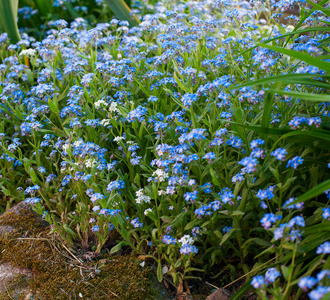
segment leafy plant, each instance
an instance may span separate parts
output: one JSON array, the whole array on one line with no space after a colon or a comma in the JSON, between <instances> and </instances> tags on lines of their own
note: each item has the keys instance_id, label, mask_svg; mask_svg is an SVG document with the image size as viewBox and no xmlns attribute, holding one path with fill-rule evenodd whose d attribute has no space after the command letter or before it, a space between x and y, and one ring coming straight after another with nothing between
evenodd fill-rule
<instances>
[{"instance_id":1,"label":"leafy plant","mask_svg":"<svg viewBox=\"0 0 330 300\"><path fill-rule=\"evenodd\" d=\"M328 270L327 245L330 212L329 203L329 74L327 31L319 22L329 22L314 12L302 13L300 21L292 17L296 24L305 24L304 28L280 25L273 10L281 11L282 7L247 6L238 9L235 4L218 2L187 2L178 6L176 2L166 1L148 9L158 12L149 16L134 30L128 30L126 22L104 20L91 31L84 19L75 20L70 26L63 20L48 23L48 37L40 43L34 43L29 51L30 69L23 67L23 49L8 44L5 35L1 36L0 94L1 170L0 187L12 202L21 200L31 204L52 226L54 232L73 248L98 254L107 249L113 254L127 246L155 264L159 281L170 278L180 294L190 279L201 279L207 274L215 279L226 278L226 286L242 280L246 281L233 298L240 299L253 286L260 298L288 299L294 294L298 299L306 289L303 278ZM73 19L80 9L66 2L67 11ZM126 7L118 11L128 18L129 12ZM324 278L316 282L322 287L328 283ZM259 22L261 15L268 20ZM140 3L139 10L143 12L144 6Z\"/></svg>"}]
</instances>

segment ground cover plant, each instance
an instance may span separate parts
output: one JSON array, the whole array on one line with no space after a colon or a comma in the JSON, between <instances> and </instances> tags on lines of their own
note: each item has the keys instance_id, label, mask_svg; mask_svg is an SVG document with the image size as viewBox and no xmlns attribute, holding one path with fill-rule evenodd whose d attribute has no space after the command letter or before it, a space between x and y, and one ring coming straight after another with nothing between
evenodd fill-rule
<instances>
[{"instance_id":1,"label":"ground cover plant","mask_svg":"<svg viewBox=\"0 0 330 300\"><path fill-rule=\"evenodd\" d=\"M329 90L329 11L326 0L316 4L307 0L309 6L299 1L262 2L204 1L182 2L163 0L148 8L154 13L138 15L142 22L136 27L129 27L127 21L103 20L90 29L87 21L81 18L69 23L62 19L48 24L47 37L39 42L23 32L22 40L15 45L10 44L6 34L0 35L0 89L1 187L7 207L18 201L26 201L51 224L53 229L73 250L101 253L116 239L117 243L110 251L114 253L127 246L155 266L158 280L171 279L178 292L189 291L189 279L226 278L225 286L238 280L241 284L232 299L240 299L251 289L262 299L289 299L293 294L296 299L308 294L309 299L323 299L329 291L330 259L329 223L330 171ZM294 5L300 7L301 16L281 14Z\"/></svg>"}]
</instances>

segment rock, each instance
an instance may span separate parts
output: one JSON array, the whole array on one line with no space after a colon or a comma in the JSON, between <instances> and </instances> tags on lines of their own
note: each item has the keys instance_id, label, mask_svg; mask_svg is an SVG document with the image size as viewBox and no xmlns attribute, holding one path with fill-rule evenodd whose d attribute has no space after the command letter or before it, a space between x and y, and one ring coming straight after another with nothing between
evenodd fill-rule
<instances>
[{"instance_id":1,"label":"rock","mask_svg":"<svg viewBox=\"0 0 330 300\"><path fill-rule=\"evenodd\" d=\"M0 237L4 237L5 235L14 231L16 229L13 226L5 225L1 226L0 227Z\"/></svg>"},{"instance_id":2,"label":"rock","mask_svg":"<svg viewBox=\"0 0 330 300\"><path fill-rule=\"evenodd\" d=\"M20 218L23 218L27 213L31 215L35 220L36 226L39 226L46 227L49 225L46 221L42 219L42 217L35 212L34 212L32 208L29 204L22 202L20 202L20 203L9 209L0 216L0 225L5 220L11 217L9 216L14 213L14 214Z\"/></svg>"},{"instance_id":3,"label":"rock","mask_svg":"<svg viewBox=\"0 0 330 300\"><path fill-rule=\"evenodd\" d=\"M206 300L230 300L231 296L231 294L228 290L220 288L207 297Z\"/></svg>"},{"instance_id":4,"label":"rock","mask_svg":"<svg viewBox=\"0 0 330 300\"><path fill-rule=\"evenodd\" d=\"M34 276L31 271L27 269L23 268L14 267L9 263L4 263L0 265L0 293L8 293L10 290L10 295L14 300L19 295L25 294L27 291L27 287L26 282Z\"/></svg>"}]
</instances>

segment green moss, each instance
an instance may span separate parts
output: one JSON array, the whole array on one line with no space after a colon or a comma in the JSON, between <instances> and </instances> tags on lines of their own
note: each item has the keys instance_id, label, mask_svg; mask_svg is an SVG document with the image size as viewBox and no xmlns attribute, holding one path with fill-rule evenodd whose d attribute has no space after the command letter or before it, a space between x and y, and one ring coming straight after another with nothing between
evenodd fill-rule
<instances>
[{"instance_id":1,"label":"green moss","mask_svg":"<svg viewBox=\"0 0 330 300\"><path fill-rule=\"evenodd\" d=\"M156 291L152 289L149 278L151 274L150 268L143 268L139 265L140 261L134 255L119 256L105 255L98 260L82 264L77 261L62 245L53 235L49 235L50 228L37 226L34 214L28 210L21 214L9 213L0 221L0 225L9 225L18 229L0 239L0 263L9 262L15 267L28 268L33 272L34 277L26 282L27 288L35 294L35 299L70 299L94 299L161 299L155 295ZM10 299L7 293L0 294L0 299Z\"/></svg>"}]
</instances>

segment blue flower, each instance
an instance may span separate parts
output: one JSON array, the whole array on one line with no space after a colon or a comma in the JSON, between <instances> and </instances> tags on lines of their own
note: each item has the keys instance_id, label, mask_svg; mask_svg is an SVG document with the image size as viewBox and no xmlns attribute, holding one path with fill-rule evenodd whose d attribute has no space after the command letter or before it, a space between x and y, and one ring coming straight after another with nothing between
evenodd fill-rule
<instances>
[{"instance_id":1,"label":"blue flower","mask_svg":"<svg viewBox=\"0 0 330 300\"><path fill-rule=\"evenodd\" d=\"M277 220L281 219L281 217L280 215L276 216L272 213L267 213L269 214L264 214L264 215L260 222L261 222L262 225L266 230L270 228L274 222L275 223Z\"/></svg>"},{"instance_id":2,"label":"blue flower","mask_svg":"<svg viewBox=\"0 0 330 300\"><path fill-rule=\"evenodd\" d=\"M191 201L189 202L194 203L197 198L198 191L194 191L192 192L186 192L184 195L185 201L188 201L186 202Z\"/></svg>"},{"instance_id":3,"label":"blue flower","mask_svg":"<svg viewBox=\"0 0 330 300\"><path fill-rule=\"evenodd\" d=\"M319 246L316 251L317 254L330 254L330 242L328 241L324 243Z\"/></svg>"},{"instance_id":4,"label":"blue flower","mask_svg":"<svg viewBox=\"0 0 330 300\"><path fill-rule=\"evenodd\" d=\"M65 176L64 177L61 184L63 186L67 185L70 181L71 180L74 178L70 175L67 175Z\"/></svg>"},{"instance_id":5,"label":"blue flower","mask_svg":"<svg viewBox=\"0 0 330 300\"><path fill-rule=\"evenodd\" d=\"M177 239L172 237L173 236L167 235L165 235L162 240L164 243L169 245L170 244L175 244L177 241Z\"/></svg>"},{"instance_id":6,"label":"blue flower","mask_svg":"<svg viewBox=\"0 0 330 300\"><path fill-rule=\"evenodd\" d=\"M209 152L207 153L203 156L203 159L207 159L209 163L211 163L213 158L214 160L216 157L215 153L213 152Z\"/></svg>"},{"instance_id":7,"label":"blue flower","mask_svg":"<svg viewBox=\"0 0 330 300\"><path fill-rule=\"evenodd\" d=\"M303 159L299 156L297 156L289 160L288 159L287 167L286 165L287 169L289 167L293 167L291 168L297 169L298 165L301 165L303 163Z\"/></svg>"},{"instance_id":8,"label":"blue flower","mask_svg":"<svg viewBox=\"0 0 330 300\"><path fill-rule=\"evenodd\" d=\"M46 169L45 168L41 166L42 167L38 167L38 171L41 173L45 173L46 171Z\"/></svg>"},{"instance_id":9,"label":"blue flower","mask_svg":"<svg viewBox=\"0 0 330 300\"><path fill-rule=\"evenodd\" d=\"M144 115L146 114L147 110L147 108L143 107L140 104L138 107L130 112L129 113L126 118L126 119L129 123L133 122L137 120L141 122L144 120Z\"/></svg>"},{"instance_id":10,"label":"blue flower","mask_svg":"<svg viewBox=\"0 0 330 300\"><path fill-rule=\"evenodd\" d=\"M267 270L265 274L265 279L267 283L271 283L275 282L276 279L280 276L281 276L281 273L275 268L271 268Z\"/></svg>"},{"instance_id":11,"label":"blue flower","mask_svg":"<svg viewBox=\"0 0 330 300\"><path fill-rule=\"evenodd\" d=\"M270 186L265 190L259 190L256 196L261 200L267 199L270 200L274 197L273 190L275 186Z\"/></svg>"},{"instance_id":12,"label":"blue flower","mask_svg":"<svg viewBox=\"0 0 330 300\"><path fill-rule=\"evenodd\" d=\"M275 150L276 151L271 152L271 156L272 156L281 161L284 161L286 159L287 151L287 150L283 148L279 148Z\"/></svg>"},{"instance_id":13,"label":"blue flower","mask_svg":"<svg viewBox=\"0 0 330 300\"><path fill-rule=\"evenodd\" d=\"M317 279L311 276L305 276L307 277L302 277L299 281L298 285L301 289L305 291L312 288L312 287L318 283Z\"/></svg>"},{"instance_id":14,"label":"blue flower","mask_svg":"<svg viewBox=\"0 0 330 300\"><path fill-rule=\"evenodd\" d=\"M107 191L110 193L112 191L116 189L121 189L125 188L125 182L123 180L119 179L118 181L113 181L109 183L107 187Z\"/></svg>"},{"instance_id":15,"label":"blue flower","mask_svg":"<svg viewBox=\"0 0 330 300\"><path fill-rule=\"evenodd\" d=\"M282 208L285 209L295 209L302 210L304 206L304 202L302 202L291 205L289 204L298 199L293 197L289 199L283 204Z\"/></svg>"},{"instance_id":16,"label":"blue flower","mask_svg":"<svg viewBox=\"0 0 330 300\"><path fill-rule=\"evenodd\" d=\"M323 299L324 295L330 292L330 287L320 286L317 287L317 288L309 293L308 294L311 300L319 300Z\"/></svg>"},{"instance_id":17,"label":"blue flower","mask_svg":"<svg viewBox=\"0 0 330 300\"><path fill-rule=\"evenodd\" d=\"M323 212L322 216L323 216L324 219L330 220L330 207L325 207L327 208L322 208Z\"/></svg>"},{"instance_id":18,"label":"blue flower","mask_svg":"<svg viewBox=\"0 0 330 300\"><path fill-rule=\"evenodd\" d=\"M187 242L186 244L182 245L182 247L180 249L180 253L186 255L188 255L192 253L198 253L198 248L196 246L188 244Z\"/></svg>"},{"instance_id":19,"label":"blue flower","mask_svg":"<svg viewBox=\"0 0 330 300\"><path fill-rule=\"evenodd\" d=\"M139 222L139 218L138 217L134 219L131 221L131 223L135 229L136 228L143 227L143 223Z\"/></svg>"},{"instance_id":20,"label":"blue flower","mask_svg":"<svg viewBox=\"0 0 330 300\"><path fill-rule=\"evenodd\" d=\"M99 193L95 193L91 195L90 194L90 199L93 203L97 201L98 200L104 199L106 198L103 194Z\"/></svg>"},{"instance_id":21,"label":"blue flower","mask_svg":"<svg viewBox=\"0 0 330 300\"><path fill-rule=\"evenodd\" d=\"M235 197L232 191L228 188L223 188L221 192L219 193L218 193L220 197L221 201L221 202L225 204L229 202L229 204L233 201Z\"/></svg>"},{"instance_id":22,"label":"blue flower","mask_svg":"<svg viewBox=\"0 0 330 300\"><path fill-rule=\"evenodd\" d=\"M251 284L255 289L259 289L265 287L266 283L264 277L261 275L260 275L253 277L253 278L251 282Z\"/></svg>"},{"instance_id":23,"label":"blue flower","mask_svg":"<svg viewBox=\"0 0 330 300\"><path fill-rule=\"evenodd\" d=\"M92 232L98 232L100 228L99 226L95 225L91 228Z\"/></svg>"},{"instance_id":24,"label":"blue flower","mask_svg":"<svg viewBox=\"0 0 330 300\"><path fill-rule=\"evenodd\" d=\"M227 226L222 229L223 231L223 233L227 233L233 228L231 226Z\"/></svg>"},{"instance_id":25,"label":"blue flower","mask_svg":"<svg viewBox=\"0 0 330 300\"><path fill-rule=\"evenodd\" d=\"M157 102L158 100L159 99L155 96L150 96L147 101L150 102Z\"/></svg>"}]
</instances>

